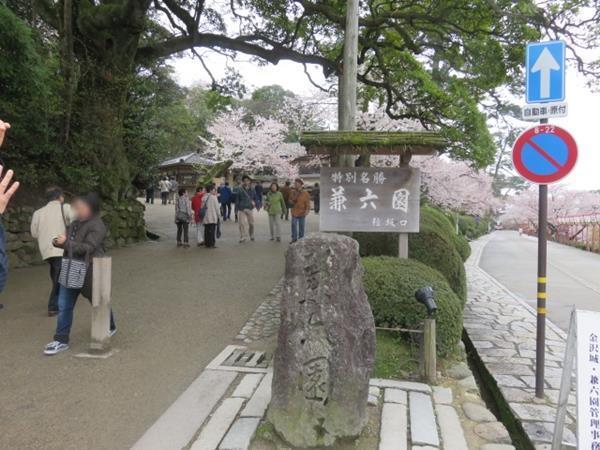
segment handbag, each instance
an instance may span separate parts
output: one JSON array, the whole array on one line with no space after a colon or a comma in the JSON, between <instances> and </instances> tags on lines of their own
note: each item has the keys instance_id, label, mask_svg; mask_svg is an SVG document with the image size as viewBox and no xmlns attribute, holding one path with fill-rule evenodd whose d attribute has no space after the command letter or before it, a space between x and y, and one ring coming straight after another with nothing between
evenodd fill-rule
<instances>
[{"instance_id":1,"label":"handbag","mask_svg":"<svg viewBox=\"0 0 600 450\"><path fill-rule=\"evenodd\" d=\"M61 286L71 289L80 289L84 286L89 264L89 255L86 253L84 260L80 260L73 258L71 246L68 246L68 253L67 257L63 257L61 263L61 269L58 281Z\"/></svg>"}]
</instances>

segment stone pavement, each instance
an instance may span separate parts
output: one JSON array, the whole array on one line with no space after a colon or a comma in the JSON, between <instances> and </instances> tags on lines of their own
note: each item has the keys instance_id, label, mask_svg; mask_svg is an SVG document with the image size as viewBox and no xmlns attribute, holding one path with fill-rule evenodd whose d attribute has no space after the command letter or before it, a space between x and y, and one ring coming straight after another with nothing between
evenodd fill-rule
<instances>
[{"instance_id":1,"label":"stone pavement","mask_svg":"<svg viewBox=\"0 0 600 450\"><path fill-rule=\"evenodd\" d=\"M46 265L11 271L7 287L0 297L4 307L0 314L0 449L73 449L116 450L129 448L190 385L225 345L235 342L236 335L283 274L285 250L289 241L288 223L284 224L285 242L280 244L268 241L267 215L260 213L257 220L257 241L239 245L236 223L226 223L216 251L203 248L179 249L175 247L174 206L152 205L147 212L148 227L162 238L113 251L113 303L119 332L112 341L116 354L105 360L84 360L71 356L86 349L90 334L90 307L84 299L77 304L71 339L72 349L54 357L44 357L42 348L52 338L56 320L45 315L49 283ZM214 388L207 393L220 398L217 387L225 375L210 381ZM311 228L316 226L315 216L311 215Z\"/></svg>"},{"instance_id":2,"label":"stone pavement","mask_svg":"<svg viewBox=\"0 0 600 450\"><path fill-rule=\"evenodd\" d=\"M261 427L271 396L272 369L268 366L275 344L274 338L279 322L279 297L282 285L280 281L259 306L237 336L240 344L226 347L191 385L146 432L134 446L133 450L169 450L175 448L198 450L263 450L275 448L270 441L265 447L261 432ZM485 406L470 368L465 362L460 362L446 370L437 387L413 381L370 379L369 416L375 419L370 422L365 433L373 433L372 446L357 446L362 450L444 449L451 450L514 450L506 429Z\"/></svg>"},{"instance_id":3,"label":"stone pavement","mask_svg":"<svg viewBox=\"0 0 600 450\"><path fill-rule=\"evenodd\" d=\"M552 438L564 355L566 338L565 333L549 321L546 333L545 400L535 399L535 377L536 315L534 310L480 268L478 263L489 236L472 243L473 253L467 264L467 271L469 292L464 318L464 326L471 342L486 370L495 381L500 392L517 422L537 449L549 449ZM574 391L570 397L565 431L563 440L571 445L575 445L574 427L575 423L575 398Z\"/></svg>"}]
</instances>

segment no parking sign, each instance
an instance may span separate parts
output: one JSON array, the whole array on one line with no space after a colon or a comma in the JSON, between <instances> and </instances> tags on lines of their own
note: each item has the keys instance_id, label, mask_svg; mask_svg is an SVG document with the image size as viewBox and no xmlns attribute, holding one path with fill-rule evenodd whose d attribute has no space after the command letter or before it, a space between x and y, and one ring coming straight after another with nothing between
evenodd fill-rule
<instances>
[{"instance_id":1,"label":"no parking sign","mask_svg":"<svg viewBox=\"0 0 600 450\"><path fill-rule=\"evenodd\" d=\"M557 126L548 124L543 124L531 128L522 133L514 144L512 154L513 164L518 173L529 181L540 184L549 184L561 180L571 172L577 162L578 152L577 145L572 135L567 131Z\"/></svg>"}]
</instances>

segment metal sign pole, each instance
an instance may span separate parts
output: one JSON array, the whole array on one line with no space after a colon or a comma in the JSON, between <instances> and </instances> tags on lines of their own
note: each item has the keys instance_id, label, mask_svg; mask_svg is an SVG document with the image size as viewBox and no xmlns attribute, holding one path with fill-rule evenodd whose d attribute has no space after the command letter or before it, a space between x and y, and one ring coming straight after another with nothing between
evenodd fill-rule
<instances>
[{"instance_id":1,"label":"metal sign pole","mask_svg":"<svg viewBox=\"0 0 600 450\"><path fill-rule=\"evenodd\" d=\"M538 260L537 283L537 331L536 354L536 397L544 399L545 351L546 311L547 288L547 229L548 207L548 184L539 184L539 207L538 230ZM549 121L542 119L540 123L545 124Z\"/></svg>"}]
</instances>

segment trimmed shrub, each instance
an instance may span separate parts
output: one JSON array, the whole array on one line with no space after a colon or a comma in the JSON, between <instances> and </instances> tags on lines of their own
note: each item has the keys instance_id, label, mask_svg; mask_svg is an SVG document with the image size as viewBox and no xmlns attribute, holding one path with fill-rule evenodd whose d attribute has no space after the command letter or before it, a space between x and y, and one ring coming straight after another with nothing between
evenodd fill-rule
<instances>
[{"instance_id":1,"label":"trimmed shrub","mask_svg":"<svg viewBox=\"0 0 600 450\"><path fill-rule=\"evenodd\" d=\"M373 233L355 232L352 237L360 243L360 255L364 257L369 256L398 256L398 233ZM438 209L430 206L423 206L421 209L421 226L426 222L430 221L438 224L440 230L444 230L444 234L447 238L455 247L464 262L467 260L471 253L471 249L467 240L462 236L456 234L455 227L447 216Z\"/></svg>"},{"instance_id":2,"label":"trimmed shrub","mask_svg":"<svg viewBox=\"0 0 600 450\"><path fill-rule=\"evenodd\" d=\"M462 301L466 301L466 277L463 262L470 254L470 248L464 238L457 236L450 222L439 209L429 206L422 206L421 210L420 229L419 233L409 235L409 257L417 260L437 270L445 277L452 288ZM398 233L353 233L353 238L358 241L361 256L398 256Z\"/></svg>"},{"instance_id":3,"label":"trimmed shrub","mask_svg":"<svg viewBox=\"0 0 600 450\"><path fill-rule=\"evenodd\" d=\"M471 249L467 240L461 235L456 233L456 227L450 218L441 209L431 206L426 205L421 208L421 225L422 227L424 222L427 222L435 223L439 230L443 230L442 235L447 236L449 240L458 252L464 262L467 260L471 253Z\"/></svg>"},{"instance_id":4,"label":"trimmed shrub","mask_svg":"<svg viewBox=\"0 0 600 450\"><path fill-rule=\"evenodd\" d=\"M421 216L420 233L409 235L409 257L419 261L437 270L447 279L448 283L464 304L466 300L466 275L463 260L456 247L455 235L447 225L448 223L445 217L439 217L443 214L438 210L430 207L421 207Z\"/></svg>"},{"instance_id":5,"label":"trimmed shrub","mask_svg":"<svg viewBox=\"0 0 600 450\"><path fill-rule=\"evenodd\" d=\"M438 309L436 315L437 337L437 353L443 356L453 353L461 337L463 325L462 303L450 287L444 277L436 271L415 260L389 257L367 257L362 259L365 270L363 281L368 298L371 305L376 325L386 327L397 327L415 329L419 327L427 315L425 307L416 301L414 295L417 290L426 286L430 286L434 289L435 299Z\"/></svg>"},{"instance_id":6,"label":"trimmed shrub","mask_svg":"<svg viewBox=\"0 0 600 450\"><path fill-rule=\"evenodd\" d=\"M489 219L480 219L478 220L473 217L465 215L461 215L459 218L459 230L461 234L470 240L476 239L488 233L489 227Z\"/></svg>"}]
</instances>

